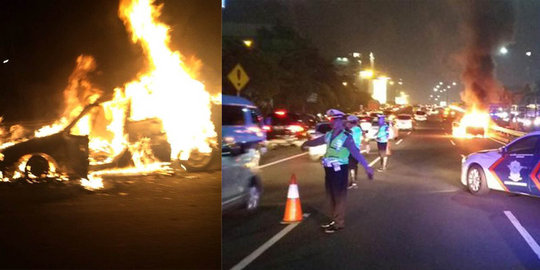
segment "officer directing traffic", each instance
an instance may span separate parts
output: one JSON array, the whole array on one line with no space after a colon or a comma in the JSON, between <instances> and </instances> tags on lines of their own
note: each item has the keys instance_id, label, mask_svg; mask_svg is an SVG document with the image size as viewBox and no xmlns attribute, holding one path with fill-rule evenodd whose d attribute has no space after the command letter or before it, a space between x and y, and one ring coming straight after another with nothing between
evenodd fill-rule
<instances>
[{"instance_id":1,"label":"officer directing traffic","mask_svg":"<svg viewBox=\"0 0 540 270\"><path fill-rule=\"evenodd\" d=\"M345 207L348 181L348 172L349 154L358 161L364 168L369 179L373 179L373 169L369 166L356 145L351 133L346 131L344 125L344 120L345 114L339 110L331 109L326 113L330 118L332 126L332 130L328 132L323 136L317 138L303 143L302 148L304 151L307 147L321 145L326 143L327 149L322 161L325 171L325 186L330 201L332 221L321 226L328 233L333 233L344 228Z\"/></svg>"}]
</instances>

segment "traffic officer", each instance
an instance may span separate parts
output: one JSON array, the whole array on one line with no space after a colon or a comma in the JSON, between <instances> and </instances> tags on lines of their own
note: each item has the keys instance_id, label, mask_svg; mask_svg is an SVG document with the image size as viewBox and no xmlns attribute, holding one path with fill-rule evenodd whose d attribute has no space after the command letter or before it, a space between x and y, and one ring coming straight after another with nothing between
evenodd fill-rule
<instances>
[{"instance_id":1,"label":"traffic officer","mask_svg":"<svg viewBox=\"0 0 540 270\"><path fill-rule=\"evenodd\" d=\"M377 170L381 172L386 170L388 161L387 152L388 143L389 137L389 125L386 123L384 115L380 115L378 119L379 128L376 135L376 140L378 148L378 150L381 162L381 167Z\"/></svg>"},{"instance_id":2,"label":"traffic officer","mask_svg":"<svg viewBox=\"0 0 540 270\"><path fill-rule=\"evenodd\" d=\"M307 147L321 145L326 143L327 149L322 161L325 171L325 186L330 201L332 221L321 226L327 233L333 233L344 228L344 223L348 178L348 164L350 155L360 163L364 168L369 179L373 179L373 170L367 163L355 143L351 133L346 131L344 127L344 122L345 114L339 110L331 109L326 113L330 118L332 126L332 130L326 133L325 135L303 143L302 150L306 150Z\"/></svg>"},{"instance_id":3,"label":"traffic officer","mask_svg":"<svg viewBox=\"0 0 540 270\"><path fill-rule=\"evenodd\" d=\"M362 132L361 128L358 125L358 117L352 115L348 115L346 121L345 126L347 131L351 133L356 146L359 150L361 148ZM349 189L353 188L357 189L357 183L358 161L351 156L350 154L349 159L349 178L348 187Z\"/></svg>"}]
</instances>

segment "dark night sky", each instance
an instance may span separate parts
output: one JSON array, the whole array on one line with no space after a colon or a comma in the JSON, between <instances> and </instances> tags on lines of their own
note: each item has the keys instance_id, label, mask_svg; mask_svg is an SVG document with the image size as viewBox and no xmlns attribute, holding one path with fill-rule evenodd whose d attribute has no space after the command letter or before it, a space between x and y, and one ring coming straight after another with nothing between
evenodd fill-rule
<instances>
[{"instance_id":1,"label":"dark night sky","mask_svg":"<svg viewBox=\"0 0 540 270\"><path fill-rule=\"evenodd\" d=\"M139 45L132 44L122 22L117 15L118 1L108 0L53 0L45 1L1 0L0 5L0 60L9 59L7 64L0 63L0 114L8 120L50 119L55 117L61 105L62 91L65 87L78 55L87 54L95 56L98 67L92 80L105 91L110 91L115 87L134 79L136 74L143 68L144 59ZM203 65L199 79L203 81L211 92L221 91L221 8L217 0L162 0L164 7L160 20L172 27L172 47L182 53L186 58L195 57L201 60Z\"/></svg>"},{"instance_id":2,"label":"dark night sky","mask_svg":"<svg viewBox=\"0 0 540 270\"><path fill-rule=\"evenodd\" d=\"M371 50L375 54L376 66L395 78L403 78L405 90L411 95L414 102L428 102L427 98L436 82L442 80L459 82L462 71L460 56L465 44L463 27L466 11L465 1L427 0L367 0L349 1L345 0L323 1L319 0L271 1L228 0L226 8L223 13L223 22L256 23L272 23L279 21L292 26L313 42L323 55L330 58L357 51L367 55ZM509 54L495 57L498 77L507 87L523 86L527 81L526 71L527 65L531 65L537 78L540 58L540 1L526 0L524 1L513 1L516 19L514 41L509 47ZM459 95L456 89L450 96L456 101ZM528 59L525 55L526 50L531 50L534 55Z\"/></svg>"}]
</instances>

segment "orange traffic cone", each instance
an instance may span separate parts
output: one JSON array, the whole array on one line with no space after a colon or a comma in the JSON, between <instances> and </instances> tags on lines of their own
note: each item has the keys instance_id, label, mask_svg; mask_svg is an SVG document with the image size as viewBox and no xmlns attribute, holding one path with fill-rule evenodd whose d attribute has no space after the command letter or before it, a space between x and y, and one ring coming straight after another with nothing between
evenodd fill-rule
<instances>
[{"instance_id":1,"label":"orange traffic cone","mask_svg":"<svg viewBox=\"0 0 540 270\"><path fill-rule=\"evenodd\" d=\"M291 177L290 185L289 185L286 205L285 212L283 219L281 223L284 224L302 221L303 216L299 196L298 188L295 175L293 174Z\"/></svg>"}]
</instances>

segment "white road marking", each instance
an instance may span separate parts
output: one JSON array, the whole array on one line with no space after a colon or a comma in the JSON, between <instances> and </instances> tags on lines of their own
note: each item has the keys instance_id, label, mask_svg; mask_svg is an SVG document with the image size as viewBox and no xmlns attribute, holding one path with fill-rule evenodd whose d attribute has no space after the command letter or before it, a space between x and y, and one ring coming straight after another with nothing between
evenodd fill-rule
<instances>
[{"instance_id":1,"label":"white road marking","mask_svg":"<svg viewBox=\"0 0 540 270\"><path fill-rule=\"evenodd\" d=\"M451 144L455 146L456 144L452 141L454 140L450 140Z\"/></svg>"},{"instance_id":2,"label":"white road marking","mask_svg":"<svg viewBox=\"0 0 540 270\"><path fill-rule=\"evenodd\" d=\"M258 167L260 169L277 164L285 161L299 157L305 155L306 155L310 152L307 152L303 153L292 156L282 159L266 164L262 165Z\"/></svg>"},{"instance_id":3,"label":"white road marking","mask_svg":"<svg viewBox=\"0 0 540 270\"><path fill-rule=\"evenodd\" d=\"M487 137L490 139L494 141L503 145L505 145L507 144L503 142L490 137Z\"/></svg>"},{"instance_id":4,"label":"white road marking","mask_svg":"<svg viewBox=\"0 0 540 270\"><path fill-rule=\"evenodd\" d=\"M404 139L400 139L396 144L396 145L400 144L403 140Z\"/></svg>"},{"instance_id":5,"label":"white road marking","mask_svg":"<svg viewBox=\"0 0 540 270\"><path fill-rule=\"evenodd\" d=\"M368 164L370 167L374 165L376 162L380 160L380 157L377 157L377 158L372 161L372 162Z\"/></svg>"},{"instance_id":6,"label":"white road marking","mask_svg":"<svg viewBox=\"0 0 540 270\"><path fill-rule=\"evenodd\" d=\"M428 194L445 193L451 193L461 191L461 189L447 189L443 190L437 190L425 192Z\"/></svg>"},{"instance_id":7,"label":"white road marking","mask_svg":"<svg viewBox=\"0 0 540 270\"><path fill-rule=\"evenodd\" d=\"M299 222L293 223L288 225L283 229L258 248L250 254L237 264L230 269L232 270L239 270L244 268L252 262L259 256L287 234L298 225L301 223ZM306 218L311 214L305 213L302 217Z\"/></svg>"},{"instance_id":8,"label":"white road marking","mask_svg":"<svg viewBox=\"0 0 540 270\"><path fill-rule=\"evenodd\" d=\"M504 213L520 234L538 257L540 260L540 247L537 243L533 238L520 223L517 219L511 212L512 211L504 211Z\"/></svg>"}]
</instances>

